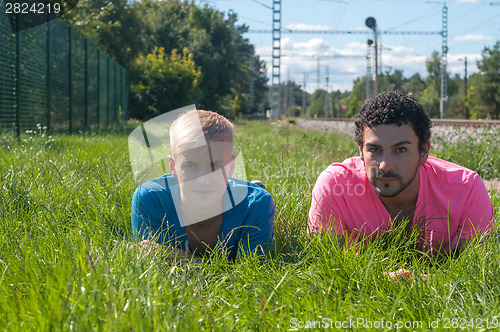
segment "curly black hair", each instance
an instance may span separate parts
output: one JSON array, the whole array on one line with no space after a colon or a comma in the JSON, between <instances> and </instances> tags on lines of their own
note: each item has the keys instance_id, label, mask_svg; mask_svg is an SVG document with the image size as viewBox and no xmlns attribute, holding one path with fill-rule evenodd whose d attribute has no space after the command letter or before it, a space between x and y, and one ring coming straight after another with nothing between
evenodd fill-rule
<instances>
[{"instance_id":1,"label":"curly black hair","mask_svg":"<svg viewBox=\"0 0 500 332\"><path fill-rule=\"evenodd\" d=\"M396 91L382 93L364 103L355 121L355 138L356 142L359 146L363 145L364 128L383 124L385 125L394 124L400 126L404 124L409 125L413 128L419 140L419 147L421 150L430 139L431 135L431 122L428 116L425 112L421 104L410 94L409 95Z\"/></svg>"}]
</instances>

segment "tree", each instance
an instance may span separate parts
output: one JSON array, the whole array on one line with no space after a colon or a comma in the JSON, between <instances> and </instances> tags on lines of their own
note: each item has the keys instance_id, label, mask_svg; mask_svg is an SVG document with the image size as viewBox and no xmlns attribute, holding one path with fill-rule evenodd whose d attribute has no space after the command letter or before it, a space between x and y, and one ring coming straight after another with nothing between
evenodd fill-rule
<instances>
[{"instance_id":1,"label":"tree","mask_svg":"<svg viewBox=\"0 0 500 332\"><path fill-rule=\"evenodd\" d=\"M227 94L231 93L231 89L238 66L236 55L236 49L233 43L233 27L229 22L224 20L223 14L205 5L203 8L192 7L188 17L190 28L188 39L188 48L192 52L195 63L201 67L203 74L200 84L203 94L203 98L199 105L203 108L217 110L220 106L221 97Z\"/></svg>"},{"instance_id":2,"label":"tree","mask_svg":"<svg viewBox=\"0 0 500 332\"><path fill-rule=\"evenodd\" d=\"M343 103L343 99L348 97L349 96L349 92L348 91L342 92L338 90L331 93L333 116L336 117L345 118L346 114L347 106Z\"/></svg>"},{"instance_id":3,"label":"tree","mask_svg":"<svg viewBox=\"0 0 500 332\"><path fill-rule=\"evenodd\" d=\"M414 97L418 100L420 100L425 89L426 88L425 83L421 77L419 73L416 73L408 79L407 79L403 85L403 90L407 93L412 93Z\"/></svg>"},{"instance_id":4,"label":"tree","mask_svg":"<svg viewBox=\"0 0 500 332\"><path fill-rule=\"evenodd\" d=\"M440 97L441 75L441 62L440 57L437 51L434 51L431 56L431 57L426 60L426 64L428 75L425 79L426 87L422 94L421 102L424 108L431 118L440 118Z\"/></svg>"},{"instance_id":5,"label":"tree","mask_svg":"<svg viewBox=\"0 0 500 332\"><path fill-rule=\"evenodd\" d=\"M263 112L265 107L264 103L267 102L267 94L268 90L266 85L268 80L265 68L265 62L255 55L255 50L253 45L249 43L248 39L242 37L248 30L247 25L236 26L237 18L235 12L229 15L228 20L236 33L233 34L233 44L235 47L237 61L238 65L235 70L231 93L234 99L238 98L238 103L239 111L242 115L246 115L258 112ZM250 87L251 81L253 81L254 93L254 104L250 106Z\"/></svg>"},{"instance_id":6,"label":"tree","mask_svg":"<svg viewBox=\"0 0 500 332\"><path fill-rule=\"evenodd\" d=\"M312 118L314 117L318 117L320 118L325 116L324 110L324 106L325 98L326 91L322 89L316 89L310 98L310 104L307 108L306 112L307 116Z\"/></svg>"},{"instance_id":7,"label":"tree","mask_svg":"<svg viewBox=\"0 0 500 332\"><path fill-rule=\"evenodd\" d=\"M355 117L361 108L361 107L366 99L366 76L355 79L354 82L353 88L348 98L347 103L346 117Z\"/></svg>"},{"instance_id":8,"label":"tree","mask_svg":"<svg viewBox=\"0 0 500 332\"><path fill-rule=\"evenodd\" d=\"M282 111L283 115L291 116L295 116L296 111L298 106L302 107L302 91L301 86L291 80L281 83L281 89L283 98ZM299 113L300 116L300 110Z\"/></svg>"},{"instance_id":9,"label":"tree","mask_svg":"<svg viewBox=\"0 0 500 332\"><path fill-rule=\"evenodd\" d=\"M482 52L482 59L477 62L478 68L483 76L483 80L481 80L477 86L477 92L486 105L488 111L488 115L498 120L500 115L500 40L491 48L485 47Z\"/></svg>"},{"instance_id":10,"label":"tree","mask_svg":"<svg viewBox=\"0 0 500 332\"><path fill-rule=\"evenodd\" d=\"M142 5L135 1L131 7L126 0L80 0L77 7L63 16L63 20L72 26L90 40L114 60L124 67L128 68L139 54L147 48L151 34L151 30L145 25L138 9Z\"/></svg>"},{"instance_id":11,"label":"tree","mask_svg":"<svg viewBox=\"0 0 500 332\"><path fill-rule=\"evenodd\" d=\"M403 71L396 69L392 75L390 71L388 71L383 75L379 75L379 88L380 92L385 91L400 91L404 92L403 86L406 80L403 75Z\"/></svg>"},{"instance_id":12,"label":"tree","mask_svg":"<svg viewBox=\"0 0 500 332\"><path fill-rule=\"evenodd\" d=\"M480 73L475 73L469 77L469 82L468 97L464 100L470 112L470 117L473 119L478 119L487 118L489 115L489 109L481 95L478 86L484 85L483 80L486 78Z\"/></svg>"},{"instance_id":13,"label":"tree","mask_svg":"<svg viewBox=\"0 0 500 332\"><path fill-rule=\"evenodd\" d=\"M449 91L449 106L447 112L447 118L458 118L465 119L465 95L463 87L464 85L464 81L457 73L454 77L450 78L448 83ZM462 87L462 89L459 88Z\"/></svg>"},{"instance_id":14,"label":"tree","mask_svg":"<svg viewBox=\"0 0 500 332\"><path fill-rule=\"evenodd\" d=\"M138 79L132 83L130 88L131 96L131 117L143 120L151 118L166 112L172 110L185 106L191 103L195 103L201 99L201 92L199 88L199 81L201 74L199 67L195 65L191 55L184 49L181 55L175 48L170 54L165 53L164 48L155 48L153 52L145 56L139 56L135 61L132 68L133 74Z\"/></svg>"},{"instance_id":15,"label":"tree","mask_svg":"<svg viewBox=\"0 0 500 332\"><path fill-rule=\"evenodd\" d=\"M131 109L140 105L139 101L149 99L150 103L165 99L161 96L153 97L146 95L139 98L136 93L151 93L151 89L137 87L155 86L150 78L155 77L150 71L141 72L137 69L147 55L155 53L155 48L162 48L165 54L169 54L173 51L186 49L192 60L202 73L197 79L197 91L195 99L186 101L188 105L196 102L198 107L213 110L227 115L236 99L236 105L248 105L249 80L254 78L257 104L265 100L266 80L264 62L256 58L254 69L250 69L249 60L250 55L255 55L253 46L241 36L249 28L236 25L237 17L233 13L226 18L224 14L206 5L199 7L192 1L171 0L167 1L154 1L150 0L136 1L129 5L127 0L81 0L77 9L65 16L65 20L76 28L120 64L130 70L130 83L133 88L136 99L131 101L130 114L138 115L144 111L150 115L160 109L164 109L165 105L149 105L147 112L144 108L136 110ZM173 76L168 79L170 86L168 91L177 91L184 86L184 77L180 77L177 83ZM177 95L170 95L172 105L178 105L185 95L194 96L192 91L188 91L177 99ZM146 119L148 115L144 114L139 117ZM243 112L247 107L239 107Z\"/></svg>"}]
</instances>

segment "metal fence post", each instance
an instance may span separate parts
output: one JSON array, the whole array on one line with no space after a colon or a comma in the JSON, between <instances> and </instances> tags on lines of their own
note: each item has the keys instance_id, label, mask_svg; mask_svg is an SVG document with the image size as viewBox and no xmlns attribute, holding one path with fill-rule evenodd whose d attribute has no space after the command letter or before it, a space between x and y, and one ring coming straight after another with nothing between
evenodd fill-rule
<instances>
[{"instance_id":1,"label":"metal fence post","mask_svg":"<svg viewBox=\"0 0 500 332\"><path fill-rule=\"evenodd\" d=\"M124 100L123 102L124 96L123 90L124 88L124 68L122 67L120 67L120 107L122 111L122 119L125 123L126 121L125 115Z\"/></svg>"},{"instance_id":2,"label":"metal fence post","mask_svg":"<svg viewBox=\"0 0 500 332\"><path fill-rule=\"evenodd\" d=\"M47 96L47 110L46 117L47 131L51 131L51 99L50 101L51 95L51 47L50 28L50 15L48 12L47 17L48 19L46 24L47 38L46 44L47 66L46 76Z\"/></svg>"},{"instance_id":3,"label":"metal fence post","mask_svg":"<svg viewBox=\"0 0 500 332\"><path fill-rule=\"evenodd\" d=\"M88 127L88 39L85 38L84 43L85 60L84 63L85 68L84 69L84 120L84 126L86 130Z\"/></svg>"},{"instance_id":4,"label":"metal fence post","mask_svg":"<svg viewBox=\"0 0 500 332\"><path fill-rule=\"evenodd\" d=\"M107 72L106 79L106 112L107 110L106 118L107 120L106 125L109 126L109 122L110 104L110 86L109 88L110 81L110 77L109 79L110 73L109 56L107 56L106 59L106 74Z\"/></svg>"},{"instance_id":5,"label":"metal fence post","mask_svg":"<svg viewBox=\"0 0 500 332\"><path fill-rule=\"evenodd\" d=\"M119 122L119 115L118 98L118 94L117 87L118 89L117 80L117 70L118 64L116 63L114 63L114 107L114 120L115 122Z\"/></svg>"},{"instance_id":6,"label":"metal fence post","mask_svg":"<svg viewBox=\"0 0 500 332\"><path fill-rule=\"evenodd\" d=\"M125 71L124 86L125 98L124 98L125 114L125 119L128 119L128 108L129 94L129 90L128 86L129 82L129 75L128 71Z\"/></svg>"},{"instance_id":7,"label":"metal fence post","mask_svg":"<svg viewBox=\"0 0 500 332\"><path fill-rule=\"evenodd\" d=\"M19 22L21 15L17 13L15 17L16 23L16 76L15 91L16 95L15 100L16 106L16 133L17 137L20 137L21 130L20 107L20 68L20 52L21 46L20 33L20 26Z\"/></svg>"},{"instance_id":8,"label":"metal fence post","mask_svg":"<svg viewBox=\"0 0 500 332\"><path fill-rule=\"evenodd\" d=\"M73 111L72 106L72 74L72 29L69 25L68 28L68 77L69 85L68 83L69 109L69 129L70 135L72 132L72 115Z\"/></svg>"},{"instance_id":9,"label":"metal fence post","mask_svg":"<svg viewBox=\"0 0 500 332\"><path fill-rule=\"evenodd\" d=\"M97 96L96 100L97 110L97 125L100 126L100 80L101 76L100 67L100 50L101 49L97 48Z\"/></svg>"}]
</instances>

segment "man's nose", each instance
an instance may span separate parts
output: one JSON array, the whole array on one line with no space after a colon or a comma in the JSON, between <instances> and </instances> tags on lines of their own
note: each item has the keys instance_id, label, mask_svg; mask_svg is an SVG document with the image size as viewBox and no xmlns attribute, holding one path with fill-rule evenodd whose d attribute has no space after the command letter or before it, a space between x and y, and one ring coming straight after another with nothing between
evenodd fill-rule
<instances>
[{"instance_id":1,"label":"man's nose","mask_svg":"<svg viewBox=\"0 0 500 332\"><path fill-rule=\"evenodd\" d=\"M224 174L221 169L215 169L210 165L204 165L204 166L200 171L196 179L197 183L205 185L208 184L218 181L223 175Z\"/></svg>"},{"instance_id":2,"label":"man's nose","mask_svg":"<svg viewBox=\"0 0 500 332\"><path fill-rule=\"evenodd\" d=\"M212 174L211 170L207 169L203 174L200 174L196 179L196 183L203 185L209 184L211 181Z\"/></svg>"},{"instance_id":3,"label":"man's nose","mask_svg":"<svg viewBox=\"0 0 500 332\"><path fill-rule=\"evenodd\" d=\"M379 165L379 169L385 173L389 172L394 170L394 163L392 159L391 154L387 152L384 152L380 161Z\"/></svg>"}]
</instances>

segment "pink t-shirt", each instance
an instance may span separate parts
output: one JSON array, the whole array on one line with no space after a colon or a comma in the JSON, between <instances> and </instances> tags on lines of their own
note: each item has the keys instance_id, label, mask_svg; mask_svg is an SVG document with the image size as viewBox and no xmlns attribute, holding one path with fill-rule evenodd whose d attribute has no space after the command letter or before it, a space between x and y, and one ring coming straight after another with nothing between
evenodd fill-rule
<instances>
[{"instance_id":1,"label":"pink t-shirt","mask_svg":"<svg viewBox=\"0 0 500 332\"><path fill-rule=\"evenodd\" d=\"M438 251L442 253L455 248L460 238L469 239L493 227L494 223L494 209L484 184L477 173L468 169L434 157L429 157L426 163L419 167L420 184L416 210L413 220L413 224L424 221L425 244L427 251ZM321 173L313 189L311 207L309 214L309 232L331 231L340 236L345 233L357 239L368 237L372 238L387 231L391 226L389 213L373 189L366 175L364 163L359 156L345 160L342 164L334 163Z\"/></svg>"}]
</instances>

